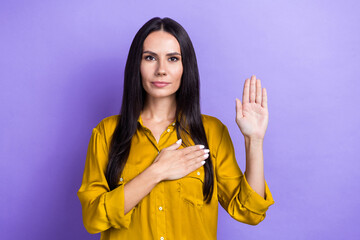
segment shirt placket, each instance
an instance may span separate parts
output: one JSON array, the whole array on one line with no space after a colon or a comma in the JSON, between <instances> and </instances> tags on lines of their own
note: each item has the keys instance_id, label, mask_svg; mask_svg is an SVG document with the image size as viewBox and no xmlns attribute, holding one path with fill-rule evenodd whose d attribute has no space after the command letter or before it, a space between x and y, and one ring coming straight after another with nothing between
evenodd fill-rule
<instances>
[{"instance_id":1,"label":"shirt placket","mask_svg":"<svg viewBox=\"0 0 360 240\"><path fill-rule=\"evenodd\" d=\"M156 204L157 208L156 213L157 227L158 239L163 240L165 239L166 235L166 225L165 212L166 208L165 201L164 182L162 182L160 183L156 193Z\"/></svg>"},{"instance_id":2,"label":"shirt placket","mask_svg":"<svg viewBox=\"0 0 360 240\"><path fill-rule=\"evenodd\" d=\"M159 146L157 143L155 138L149 129L143 126L142 127L144 131L146 136L155 148L159 154L160 151Z\"/></svg>"},{"instance_id":3,"label":"shirt placket","mask_svg":"<svg viewBox=\"0 0 360 240\"><path fill-rule=\"evenodd\" d=\"M158 209L155 209L156 223L156 229L157 235L159 240L165 240L167 239L166 234L166 214L165 189L164 182L161 182L157 184L157 185L152 191L152 195L154 196L155 200L155 207ZM149 129L142 125L141 121L140 124L142 128L143 128L147 137L159 153L164 145L164 143L162 143L162 138L167 134L172 134L173 129L174 131L175 122L169 125L167 129L162 133L160 138L159 140L159 144L157 143L155 138Z\"/></svg>"}]
</instances>

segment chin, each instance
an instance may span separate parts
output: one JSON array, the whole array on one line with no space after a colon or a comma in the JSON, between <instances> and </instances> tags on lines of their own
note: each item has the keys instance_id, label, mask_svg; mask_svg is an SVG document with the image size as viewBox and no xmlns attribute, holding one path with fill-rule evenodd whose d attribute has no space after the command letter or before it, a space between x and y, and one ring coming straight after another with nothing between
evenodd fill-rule
<instances>
[{"instance_id":1,"label":"chin","mask_svg":"<svg viewBox=\"0 0 360 240\"><path fill-rule=\"evenodd\" d=\"M164 93L156 92L157 93L153 92L147 92L147 94L149 97L158 98L164 98L174 96L175 98L175 93L177 92L167 92L169 93L163 92Z\"/></svg>"}]
</instances>

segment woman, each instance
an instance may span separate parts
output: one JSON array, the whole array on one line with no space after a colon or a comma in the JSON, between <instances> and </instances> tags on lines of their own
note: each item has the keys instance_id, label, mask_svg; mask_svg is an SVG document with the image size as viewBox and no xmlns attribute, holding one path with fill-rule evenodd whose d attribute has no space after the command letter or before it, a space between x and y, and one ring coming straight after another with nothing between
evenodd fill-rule
<instances>
[{"instance_id":1,"label":"woman","mask_svg":"<svg viewBox=\"0 0 360 240\"><path fill-rule=\"evenodd\" d=\"M218 203L235 219L242 222L255 225L264 219L266 210L274 202L264 178L262 145L268 122L266 89L261 90L260 80L256 80L255 76L246 80L244 87L243 102L236 100L236 121L245 138L246 156L246 170L244 175L237 164L233 145L227 128L217 118L201 114L199 99L199 77L195 53L190 38L180 24L169 18L153 18L138 31L131 45L125 69L123 100L120 114L103 119L93 130L88 150L82 185L78 193L82 206L84 226L91 233L101 232L101 239L216 239Z\"/></svg>"}]
</instances>

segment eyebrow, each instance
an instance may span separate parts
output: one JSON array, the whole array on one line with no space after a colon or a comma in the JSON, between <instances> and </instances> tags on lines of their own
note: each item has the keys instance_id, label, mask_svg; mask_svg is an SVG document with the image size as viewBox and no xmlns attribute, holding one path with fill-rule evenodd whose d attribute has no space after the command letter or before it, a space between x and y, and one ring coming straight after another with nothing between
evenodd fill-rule
<instances>
[{"instance_id":1,"label":"eyebrow","mask_svg":"<svg viewBox=\"0 0 360 240\"><path fill-rule=\"evenodd\" d=\"M166 56L170 56L177 55L181 56L181 54L177 52L170 52L172 53L167 53ZM154 52L150 51L144 51L143 54L147 54L145 53L151 54L157 56L159 55Z\"/></svg>"}]
</instances>

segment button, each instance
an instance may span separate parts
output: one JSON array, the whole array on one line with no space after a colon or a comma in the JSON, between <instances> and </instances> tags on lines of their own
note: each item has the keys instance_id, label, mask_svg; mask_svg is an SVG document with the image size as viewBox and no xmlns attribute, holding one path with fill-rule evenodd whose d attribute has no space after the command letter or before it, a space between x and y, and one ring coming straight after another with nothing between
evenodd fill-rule
<instances>
[{"instance_id":1,"label":"button","mask_svg":"<svg viewBox=\"0 0 360 240\"><path fill-rule=\"evenodd\" d=\"M119 180L122 182L123 180L122 176Z\"/></svg>"},{"instance_id":2,"label":"button","mask_svg":"<svg viewBox=\"0 0 360 240\"><path fill-rule=\"evenodd\" d=\"M161 212L163 208L160 206L159 209Z\"/></svg>"},{"instance_id":3,"label":"button","mask_svg":"<svg viewBox=\"0 0 360 240\"><path fill-rule=\"evenodd\" d=\"M170 132L170 129L167 129L167 132Z\"/></svg>"},{"instance_id":4,"label":"button","mask_svg":"<svg viewBox=\"0 0 360 240\"><path fill-rule=\"evenodd\" d=\"M200 172L198 170L197 175L200 175Z\"/></svg>"},{"instance_id":5,"label":"button","mask_svg":"<svg viewBox=\"0 0 360 240\"><path fill-rule=\"evenodd\" d=\"M160 237L160 240L164 240L164 237Z\"/></svg>"},{"instance_id":6,"label":"button","mask_svg":"<svg viewBox=\"0 0 360 240\"><path fill-rule=\"evenodd\" d=\"M175 123L172 123L173 126L175 126Z\"/></svg>"}]
</instances>

